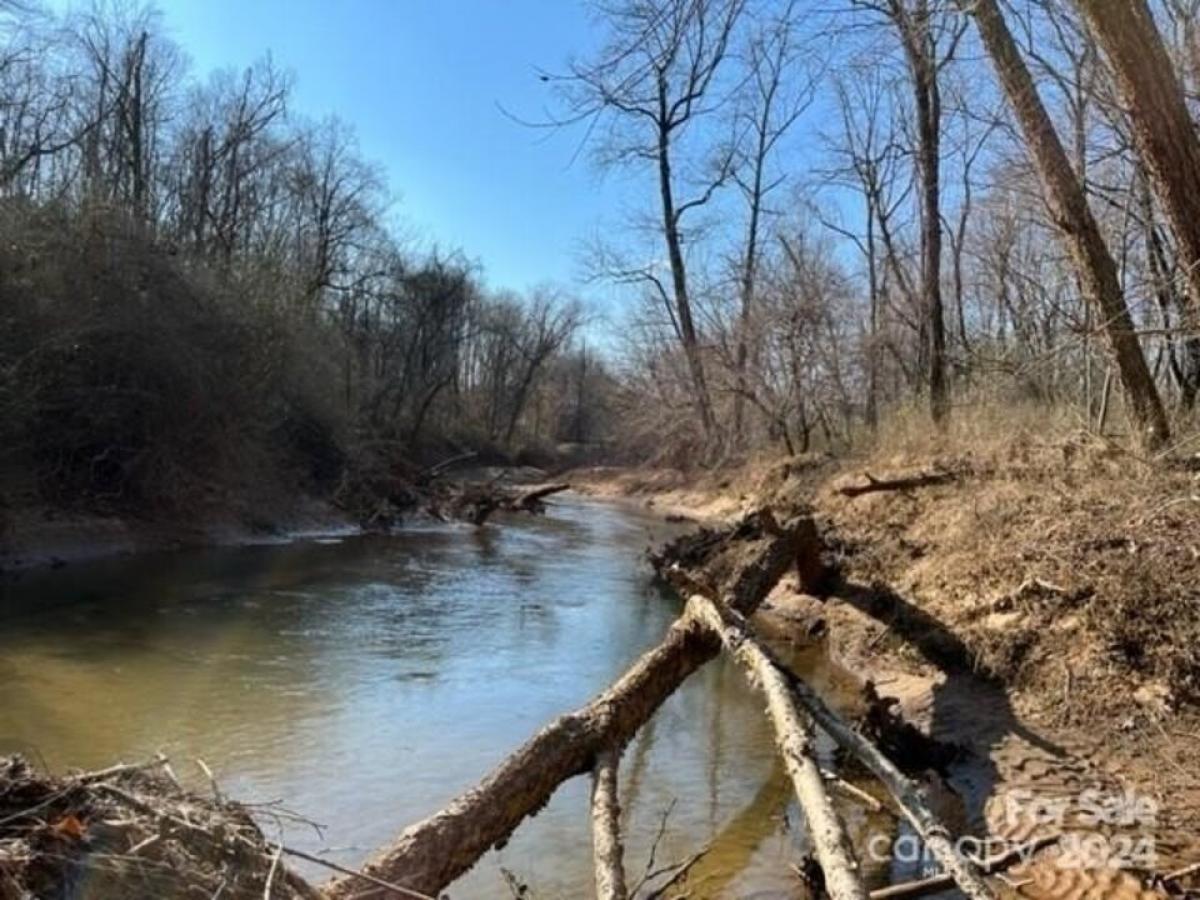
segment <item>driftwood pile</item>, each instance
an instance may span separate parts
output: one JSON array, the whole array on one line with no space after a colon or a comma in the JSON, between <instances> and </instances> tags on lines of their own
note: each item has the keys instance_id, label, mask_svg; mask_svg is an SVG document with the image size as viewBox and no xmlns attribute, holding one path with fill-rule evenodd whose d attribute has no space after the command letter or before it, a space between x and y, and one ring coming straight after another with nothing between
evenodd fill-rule
<instances>
[{"instance_id":1,"label":"driftwood pile","mask_svg":"<svg viewBox=\"0 0 1200 900\"><path fill-rule=\"evenodd\" d=\"M517 487L504 485L497 479L482 481L462 480L446 477L451 465L471 458L474 454L465 454L424 470L412 470L402 466L378 463L348 472L335 494L334 503L356 520L365 531L388 532L402 523L405 518L415 513L423 513L443 521L456 520L482 526L495 512L541 513L545 511L545 498L569 489L569 484L557 483Z\"/></svg>"},{"instance_id":2,"label":"driftwood pile","mask_svg":"<svg viewBox=\"0 0 1200 900\"><path fill-rule=\"evenodd\" d=\"M261 898L319 900L321 893L282 865L280 849L269 844L245 807L219 798L207 799L188 794L179 787L165 758L144 765L122 766L55 779L36 773L21 757L0 758L0 899L5 900L55 900L59 898L168 898L198 896L253 900Z\"/></svg>"},{"instance_id":3,"label":"driftwood pile","mask_svg":"<svg viewBox=\"0 0 1200 900\"><path fill-rule=\"evenodd\" d=\"M478 526L483 524L497 511L541 514L545 509L545 498L570 489L570 485L565 483L555 483L517 489L509 488L493 481L474 483L455 483L439 482L426 503L426 511L437 518L462 520Z\"/></svg>"}]
</instances>

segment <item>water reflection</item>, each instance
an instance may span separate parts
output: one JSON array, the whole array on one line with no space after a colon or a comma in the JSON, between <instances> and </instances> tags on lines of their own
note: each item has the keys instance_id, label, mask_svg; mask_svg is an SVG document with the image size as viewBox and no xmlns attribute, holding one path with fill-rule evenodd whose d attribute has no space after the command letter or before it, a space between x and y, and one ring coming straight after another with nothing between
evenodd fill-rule
<instances>
[{"instance_id":1,"label":"water reflection","mask_svg":"<svg viewBox=\"0 0 1200 900\"><path fill-rule=\"evenodd\" d=\"M165 750L185 777L198 756L214 768L228 792L253 801L277 800L325 825L324 838L302 829L287 832L288 842L354 865L406 823L438 809L551 717L584 702L659 638L677 611L677 602L656 592L639 557L658 525L629 509L565 499L544 518L510 520L497 527L426 526L398 535L173 554L71 567L0 587L0 752L23 751L53 767L100 766ZM675 694L628 749L622 768L629 869L638 874L665 809L675 803L658 858L682 859L712 841L691 896L793 895L798 888L787 867L802 843L775 758L761 704L734 670L713 663ZM587 896L591 877L585 779L577 779L450 892L456 899L504 895L499 866L513 870L542 896Z\"/></svg>"}]
</instances>

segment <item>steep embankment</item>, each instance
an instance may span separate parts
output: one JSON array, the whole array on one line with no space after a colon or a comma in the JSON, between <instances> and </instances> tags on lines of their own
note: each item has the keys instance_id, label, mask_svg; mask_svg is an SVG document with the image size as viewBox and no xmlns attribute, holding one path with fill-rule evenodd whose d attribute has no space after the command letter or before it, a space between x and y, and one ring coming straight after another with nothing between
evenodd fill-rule
<instances>
[{"instance_id":1,"label":"steep embankment","mask_svg":"<svg viewBox=\"0 0 1200 900\"><path fill-rule=\"evenodd\" d=\"M1195 773L1200 772L1200 490L1192 461L1147 460L1078 433L1054 440L1019 434L952 451L914 445L851 459L796 458L690 480L677 473L589 473L593 491L630 494L671 513L715 518L763 500L804 501L814 506L842 572L837 591L823 601L802 595L786 583L771 597L773 625L796 636L823 632L834 656L900 702L907 714L937 736L963 744L977 760L958 778L970 812L993 833L1013 830L1004 803L1017 790L1064 802L1079 814L1081 792L1090 786L1109 797L1129 791L1156 804L1153 834L1159 872L1200 859L1200 790ZM1042 894L1066 893L1078 885L1065 879ZM900 487L881 483L912 479L925 483Z\"/></svg>"}]
</instances>

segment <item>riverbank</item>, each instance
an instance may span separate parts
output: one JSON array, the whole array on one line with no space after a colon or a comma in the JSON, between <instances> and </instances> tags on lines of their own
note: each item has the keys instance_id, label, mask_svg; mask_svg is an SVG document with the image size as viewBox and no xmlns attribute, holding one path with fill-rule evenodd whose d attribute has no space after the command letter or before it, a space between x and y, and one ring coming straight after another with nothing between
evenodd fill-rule
<instances>
[{"instance_id":1,"label":"riverbank","mask_svg":"<svg viewBox=\"0 0 1200 900\"><path fill-rule=\"evenodd\" d=\"M1191 460L1142 460L1081 434L1053 438L1020 431L1004 438L936 441L923 437L892 442L887 449L839 461L820 456L775 460L691 478L677 472L590 470L570 476L583 489L602 496L624 496L663 512L704 520L729 516L762 502L811 505L842 571L838 587L828 599L809 598L787 580L772 594L763 625L799 640L822 633L835 662L859 674L935 737L963 745L980 763L965 773L961 791L981 798L972 813L993 833L1004 829L1003 798L1016 789L1070 801L1090 784L1151 799L1158 813L1154 831L1158 872L1200 860L1200 720L1196 705L1200 652L1200 507Z\"/></svg>"},{"instance_id":2,"label":"riverbank","mask_svg":"<svg viewBox=\"0 0 1200 900\"><path fill-rule=\"evenodd\" d=\"M456 510L441 511L434 507L432 491L408 478L392 484L372 483L361 488L350 500L320 497L300 492L287 496L274 495L252 502L228 500L192 510L191 515L164 513L154 516L107 514L37 505L5 510L0 537L0 576L101 559L175 550L274 543L317 537L330 538L390 529L405 518L455 517ZM475 486L531 487L545 481L545 471L527 466L475 466L455 471L451 491L462 493Z\"/></svg>"},{"instance_id":3,"label":"riverbank","mask_svg":"<svg viewBox=\"0 0 1200 900\"><path fill-rule=\"evenodd\" d=\"M335 536L356 533L361 529L348 515L329 504L313 499L284 514L261 519L223 514L192 522L175 519L152 520L118 516L105 516L43 508L17 511L9 515L7 532L0 541L0 574L12 574L38 569L107 558L190 548L267 543L313 536Z\"/></svg>"}]
</instances>

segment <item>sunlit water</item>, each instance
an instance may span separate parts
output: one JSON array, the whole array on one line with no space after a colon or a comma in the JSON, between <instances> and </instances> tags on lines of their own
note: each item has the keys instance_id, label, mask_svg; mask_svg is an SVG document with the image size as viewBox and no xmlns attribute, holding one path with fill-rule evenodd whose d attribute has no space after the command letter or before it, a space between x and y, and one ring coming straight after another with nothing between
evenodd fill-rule
<instances>
[{"instance_id":1,"label":"sunlit water","mask_svg":"<svg viewBox=\"0 0 1200 900\"><path fill-rule=\"evenodd\" d=\"M0 753L19 751L52 768L101 766L165 751L196 788L202 785L194 759L205 759L225 792L247 801L276 802L321 824L322 834L294 822L263 818L270 835L345 864L357 864L405 825L442 807L550 718L586 702L659 638L678 610L678 601L654 588L642 552L663 529L630 508L567 498L540 518L513 518L479 529L458 525L421 526L395 535L191 552L73 566L0 586ZM805 844L759 701L734 667L719 660L703 669L669 700L626 751L621 770L628 867L635 882L666 814L657 860L661 865L710 847L689 881L692 897L803 896L789 864L799 859ZM589 897L591 872L586 779L563 785L549 806L452 888L453 898L505 897L504 868L542 897ZM812 653L804 664L817 685L829 691L831 672ZM858 835L877 827L852 806L843 810Z\"/></svg>"}]
</instances>

